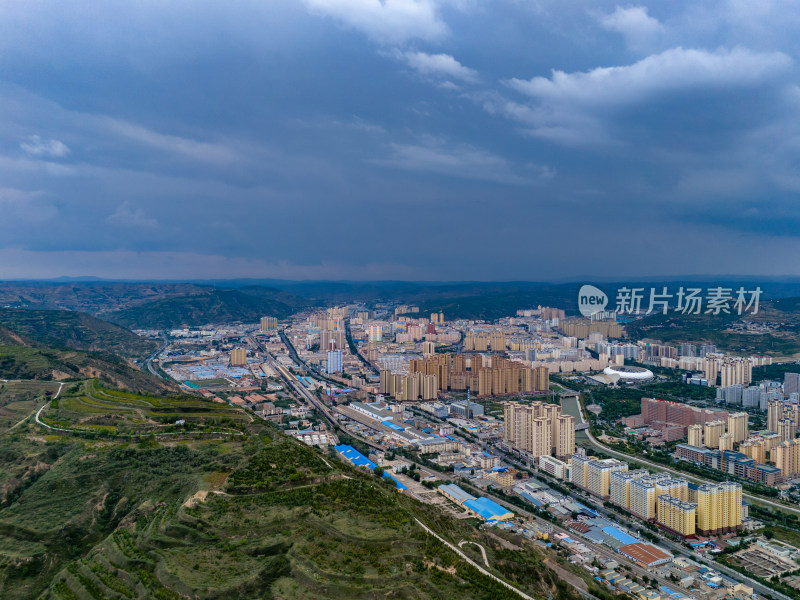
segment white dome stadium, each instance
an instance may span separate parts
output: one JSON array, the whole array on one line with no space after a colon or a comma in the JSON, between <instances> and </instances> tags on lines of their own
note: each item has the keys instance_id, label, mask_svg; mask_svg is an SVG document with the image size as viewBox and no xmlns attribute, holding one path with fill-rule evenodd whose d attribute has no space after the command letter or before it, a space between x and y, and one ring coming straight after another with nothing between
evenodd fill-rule
<instances>
[{"instance_id":1,"label":"white dome stadium","mask_svg":"<svg viewBox=\"0 0 800 600\"><path fill-rule=\"evenodd\" d=\"M617 376L620 380L628 382L636 382L648 380L654 377L653 372L645 368L632 366L610 366L604 369L604 374L611 376Z\"/></svg>"}]
</instances>

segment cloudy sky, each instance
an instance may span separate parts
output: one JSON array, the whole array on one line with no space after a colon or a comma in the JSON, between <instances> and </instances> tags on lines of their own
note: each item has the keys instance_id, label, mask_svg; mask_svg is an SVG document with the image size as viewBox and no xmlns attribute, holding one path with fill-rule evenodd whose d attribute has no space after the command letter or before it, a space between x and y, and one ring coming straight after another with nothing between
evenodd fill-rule
<instances>
[{"instance_id":1,"label":"cloudy sky","mask_svg":"<svg viewBox=\"0 0 800 600\"><path fill-rule=\"evenodd\" d=\"M800 274L800 36L800 1L740 0L619 4L592 0L177 0L171 1L8 0L0 4L0 278L87 276L126 278L259 277L337 279L545 280L590 275L609 277L697 274Z\"/></svg>"}]
</instances>

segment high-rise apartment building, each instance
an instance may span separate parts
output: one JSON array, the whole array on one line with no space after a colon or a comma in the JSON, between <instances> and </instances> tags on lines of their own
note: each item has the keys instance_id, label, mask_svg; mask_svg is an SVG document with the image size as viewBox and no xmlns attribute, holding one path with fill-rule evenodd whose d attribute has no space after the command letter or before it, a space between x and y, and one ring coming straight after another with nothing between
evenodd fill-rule
<instances>
[{"instance_id":1,"label":"high-rise apartment building","mask_svg":"<svg viewBox=\"0 0 800 600\"><path fill-rule=\"evenodd\" d=\"M609 498L610 494L610 478L612 473L616 471L628 471L628 464L615 459L603 459L588 463L587 480L586 488L590 493L603 499Z\"/></svg>"},{"instance_id":2,"label":"high-rise apartment building","mask_svg":"<svg viewBox=\"0 0 800 600\"><path fill-rule=\"evenodd\" d=\"M346 335L344 330L324 329L320 331L320 350L324 352L334 349L343 349L346 344Z\"/></svg>"},{"instance_id":3,"label":"high-rise apartment building","mask_svg":"<svg viewBox=\"0 0 800 600\"><path fill-rule=\"evenodd\" d=\"M768 401L767 412L767 430L773 432L778 433L778 422L783 418L784 404L782 399L771 399Z\"/></svg>"},{"instance_id":4,"label":"high-rise apartment building","mask_svg":"<svg viewBox=\"0 0 800 600\"><path fill-rule=\"evenodd\" d=\"M658 497L664 495L674 497L688 502L688 481L683 479L675 478L671 478L665 474L655 479L656 495Z\"/></svg>"},{"instance_id":5,"label":"high-rise apartment building","mask_svg":"<svg viewBox=\"0 0 800 600\"><path fill-rule=\"evenodd\" d=\"M244 348L236 348L230 351L230 362L231 366L238 367L243 367L247 365L247 350Z\"/></svg>"},{"instance_id":6,"label":"high-rise apartment building","mask_svg":"<svg viewBox=\"0 0 800 600\"><path fill-rule=\"evenodd\" d=\"M800 394L800 373L784 373L784 396L788 398L792 394Z\"/></svg>"},{"instance_id":7,"label":"high-rise apartment building","mask_svg":"<svg viewBox=\"0 0 800 600\"><path fill-rule=\"evenodd\" d=\"M583 489L587 489L588 481L588 467L589 463L598 460L597 457L576 453L571 456L571 475L570 479L573 484Z\"/></svg>"},{"instance_id":8,"label":"high-rise apartment building","mask_svg":"<svg viewBox=\"0 0 800 600\"><path fill-rule=\"evenodd\" d=\"M504 406L505 427L504 439L516 448L523 450L535 457L554 455L561 459L565 459L572 455L575 449L574 426L574 417L561 414L561 406L539 402L534 402L529 405L522 404L515 402L507 402Z\"/></svg>"},{"instance_id":9,"label":"high-rise apartment building","mask_svg":"<svg viewBox=\"0 0 800 600\"><path fill-rule=\"evenodd\" d=\"M564 319L562 318L558 324L565 336L580 338L588 338L591 333L596 332L600 333L606 338L617 339L622 337L622 326L614 319L604 320Z\"/></svg>"},{"instance_id":10,"label":"high-rise apartment building","mask_svg":"<svg viewBox=\"0 0 800 600\"><path fill-rule=\"evenodd\" d=\"M725 422L718 420L709 422L704 425L704 439L705 445L709 448L718 448L720 436L725 432Z\"/></svg>"},{"instance_id":11,"label":"high-rise apartment building","mask_svg":"<svg viewBox=\"0 0 800 600\"><path fill-rule=\"evenodd\" d=\"M783 476L794 476L800 473L800 440L794 439L788 441L783 441L772 449L771 457L775 466L780 469Z\"/></svg>"},{"instance_id":12,"label":"high-rise apartment building","mask_svg":"<svg viewBox=\"0 0 800 600\"><path fill-rule=\"evenodd\" d=\"M657 520L660 525L673 532L684 537L694 537L696 529L697 505L669 495L660 495L657 499Z\"/></svg>"},{"instance_id":13,"label":"high-rise apartment building","mask_svg":"<svg viewBox=\"0 0 800 600\"><path fill-rule=\"evenodd\" d=\"M483 368L484 364L483 356L480 354L475 354L470 357L470 370L474 373L478 372Z\"/></svg>"},{"instance_id":14,"label":"high-rise apartment building","mask_svg":"<svg viewBox=\"0 0 800 600\"><path fill-rule=\"evenodd\" d=\"M549 369L544 366L540 366L533 369L533 392L547 392L549 389Z\"/></svg>"},{"instance_id":15,"label":"high-rise apartment building","mask_svg":"<svg viewBox=\"0 0 800 600\"><path fill-rule=\"evenodd\" d=\"M571 415L558 414L555 419L555 423L553 439L553 454L562 460L567 458L573 454L575 450L575 418Z\"/></svg>"},{"instance_id":16,"label":"high-rise apartment building","mask_svg":"<svg viewBox=\"0 0 800 600\"><path fill-rule=\"evenodd\" d=\"M719 386L724 387L739 384L746 386L750 384L752 380L752 363L749 358L733 357L716 354L708 354L703 358L702 365L702 369L710 385L716 386L718 377L719 377Z\"/></svg>"},{"instance_id":17,"label":"high-rise apartment building","mask_svg":"<svg viewBox=\"0 0 800 600\"><path fill-rule=\"evenodd\" d=\"M749 385L752 380L752 364L748 358L738 358L726 357L722 362L720 366L720 385L724 387L736 384Z\"/></svg>"},{"instance_id":18,"label":"high-rise apartment building","mask_svg":"<svg viewBox=\"0 0 800 600\"><path fill-rule=\"evenodd\" d=\"M739 443L745 440L749 435L748 426L749 420L749 416L745 411L729 414L727 422L727 432L732 435L734 443Z\"/></svg>"},{"instance_id":19,"label":"high-rise apartment building","mask_svg":"<svg viewBox=\"0 0 800 600\"><path fill-rule=\"evenodd\" d=\"M739 445L739 451L748 457L754 459L755 463L763 464L767 462L768 454L782 441L780 435L776 433L769 433L750 437Z\"/></svg>"},{"instance_id":20,"label":"high-rise apartment building","mask_svg":"<svg viewBox=\"0 0 800 600\"><path fill-rule=\"evenodd\" d=\"M739 451L746 455L748 458L752 458L757 464L761 464L766 463L767 453L764 440L751 438L741 443L739 447Z\"/></svg>"},{"instance_id":21,"label":"high-rise apartment building","mask_svg":"<svg viewBox=\"0 0 800 600\"><path fill-rule=\"evenodd\" d=\"M688 444L692 446L701 447L703 446L703 426L698 424L688 426Z\"/></svg>"},{"instance_id":22,"label":"high-rise apartment building","mask_svg":"<svg viewBox=\"0 0 800 600\"><path fill-rule=\"evenodd\" d=\"M466 333L464 340L464 350L469 351L486 352L489 348L489 337L483 333L471 331Z\"/></svg>"},{"instance_id":23,"label":"high-rise apartment building","mask_svg":"<svg viewBox=\"0 0 800 600\"><path fill-rule=\"evenodd\" d=\"M330 350L327 352L326 371L327 374L333 374L342 372L343 366L343 358L341 350Z\"/></svg>"},{"instance_id":24,"label":"high-rise apartment building","mask_svg":"<svg viewBox=\"0 0 800 600\"><path fill-rule=\"evenodd\" d=\"M611 473L609 485L610 502L626 510L630 510L631 496L631 486L632 482L649 476L649 472L643 469L632 471L615 471Z\"/></svg>"},{"instance_id":25,"label":"high-rise apartment building","mask_svg":"<svg viewBox=\"0 0 800 600\"><path fill-rule=\"evenodd\" d=\"M490 335L489 342L493 353L505 352L506 348L506 339L504 333L499 331L493 331Z\"/></svg>"},{"instance_id":26,"label":"high-rise apartment building","mask_svg":"<svg viewBox=\"0 0 800 600\"><path fill-rule=\"evenodd\" d=\"M649 521L656 518L657 500L656 489L655 484L652 478L647 477L641 479L633 480L630 484L630 499L629 508L630 512L641 519Z\"/></svg>"},{"instance_id":27,"label":"high-rise apartment building","mask_svg":"<svg viewBox=\"0 0 800 600\"><path fill-rule=\"evenodd\" d=\"M260 320L260 330L262 333L277 329L278 325L278 320L274 317L262 317Z\"/></svg>"},{"instance_id":28,"label":"high-rise apartment building","mask_svg":"<svg viewBox=\"0 0 800 600\"><path fill-rule=\"evenodd\" d=\"M380 394L385 395L394 396L394 394L390 391L393 386L393 374L390 370L386 369L382 369L380 372L380 380L379 386Z\"/></svg>"},{"instance_id":29,"label":"high-rise apartment building","mask_svg":"<svg viewBox=\"0 0 800 600\"><path fill-rule=\"evenodd\" d=\"M716 386L719 373L719 363L718 359L706 356L702 360L702 368L705 378L710 386Z\"/></svg>"},{"instance_id":30,"label":"high-rise apartment building","mask_svg":"<svg viewBox=\"0 0 800 600\"><path fill-rule=\"evenodd\" d=\"M371 324L366 329L367 338L370 343L379 343L382 339L383 333L383 329L382 325L378 324Z\"/></svg>"},{"instance_id":31,"label":"high-rise apartment building","mask_svg":"<svg viewBox=\"0 0 800 600\"><path fill-rule=\"evenodd\" d=\"M422 399L426 401L436 399L438 395L438 386L437 377L434 375L425 375L423 379L422 394Z\"/></svg>"},{"instance_id":32,"label":"high-rise apartment building","mask_svg":"<svg viewBox=\"0 0 800 600\"><path fill-rule=\"evenodd\" d=\"M736 531L741 527L742 519L742 489L741 484L732 482L726 482L718 484L701 484L697 490L697 532L704 536L714 535Z\"/></svg>"},{"instance_id":33,"label":"high-rise apartment building","mask_svg":"<svg viewBox=\"0 0 800 600\"><path fill-rule=\"evenodd\" d=\"M729 450L733 450L734 444L734 438L733 434L729 433L724 433L719 436L718 449L721 451Z\"/></svg>"},{"instance_id":34,"label":"high-rise apartment building","mask_svg":"<svg viewBox=\"0 0 800 600\"><path fill-rule=\"evenodd\" d=\"M786 418L782 418L778 423L778 433L782 441L788 441L792 440L796 437L797 429L797 425L794 420Z\"/></svg>"},{"instance_id":35,"label":"high-rise apartment building","mask_svg":"<svg viewBox=\"0 0 800 600\"><path fill-rule=\"evenodd\" d=\"M715 345L709 345L705 344L700 346L700 350L699 353L700 357L704 357L709 354L714 354L718 351Z\"/></svg>"}]
</instances>

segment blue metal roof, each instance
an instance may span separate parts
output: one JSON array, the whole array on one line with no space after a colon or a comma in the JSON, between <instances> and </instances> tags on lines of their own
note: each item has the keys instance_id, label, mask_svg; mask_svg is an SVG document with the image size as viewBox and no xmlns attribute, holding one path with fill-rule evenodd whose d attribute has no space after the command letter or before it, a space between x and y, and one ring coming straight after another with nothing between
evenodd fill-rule
<instances>
[{"instance_id":1,"label":"blue metal roof","mask_svg":"<svg viewBox=\"0 0 800 600\"><path fill-rule=\"evenodd\" d=\"M468 500L473 500L476 498L458 486L454 484L445 484L440 486L438 488L456 501L462 503Z\"/></svg>"},{"instance_id":2,"label":"blue metal roof","mask_svg":"<svg viewBox=\"0 0 800 600\"><path fill-rule=\"evenodd\" d=\"M392 421L388 420L383 420L385 421L381 421L382 424L394 430L399 431L404 431L404 428L396 424Z\"/></svg>"},{"instance_id":3,"label":"blue metal roof","mask_svg":"<svg viewBox=\"0 0 800 600\"><path fill-rule=\"evenodd\" d=\"M393 476L387 472L386 471L382 474L384 478L388 478L394 481L396 489L403 490L407 489L407 486L406 486L400 482Z\"/></svg>"},{"instance_id":4,"label":"blue metal roof","mask_svg":"<svg viewBox=\"0 0 800 600\"><path fill-rule=\"evenodd\" d=\"M465 501L464 505L485 519L496 519L507 515L512 512L486 497L480 497L480 498Z\"/></svg>"},{"instance_id":5,"label":"blue metal roof","mask_svg":"<svg viewBox=\"0 0 800 600\"><path fill-rule=\"evenodd\" d=\"M542 502L526 492L518 492L520 496L532 504L538 507L539 507L543 506L543 502Z\"/></svg>"},{"instance_id":6,"label":"blue metal roof","mask_svg":"<svg viewBox=\"0 0 800 600\"><path fill-rule=\"evenodd\" d=\"M589 515L589 516L598 517L598 513L592 510L580 503L576 502L574 502L575 506L577 506L580 510L582 512Z\"/></svg>"},{"instance_id":7,"label":"blue metal roof","mask_svg":"<svg viewBox=\"0 0 800 600\"><path fill-rule=\"evenodd\" d=\"M373 470L377 465L370 460L351 446L342 444L344 445L334 446L335 451L342 455L347 461L356 466L362 466Z\"/></svg>"},{"instance_id":8,"label":"blue metal roof","mask_svg":"<svg viewBox=\"0 0 800 600\"><path fill-rule=\"evenodd\" d=\"M640 541L614 527L609 526L602 528L603 532L624 544L636 543Z\"/></svg>"},{"instance_id":9,"label":"blue metal roof","mask_svg":"<svg viewBox=\"0 0 800 600\"><path fill-rule=\"evenodd\" d=\"M378 466L351 446L343 444L334 447L335 451L344 457L349 462L355 466L364 467L370 469L374 469ZM396 479L390 474L384 470L383 477L393 480L396 488L402 490L407 489L407 487Z\"/></svg>"}]
</instances>

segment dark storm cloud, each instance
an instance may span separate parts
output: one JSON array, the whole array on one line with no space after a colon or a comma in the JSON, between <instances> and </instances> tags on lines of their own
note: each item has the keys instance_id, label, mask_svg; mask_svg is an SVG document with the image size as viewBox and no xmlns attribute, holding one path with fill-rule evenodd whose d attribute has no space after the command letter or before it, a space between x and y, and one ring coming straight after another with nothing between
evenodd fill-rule
<instances>
[{"instance_id":1,"label":"dark storm cloud","mask_svg":"<svg viewBox=\"0 0 800 600\"><path fill-rule=\"evenodd\" d=\"M402 0L338 0L141 3L42 0L15 4L0 11L0 277L95 275L110 277L234 277L490 279L543 279L590 273L610 276L706 273L797 273L800 177L797 173L800 131L797 61L800 5L796 2L637 3Z\"/></svg>"}]
</instances>

